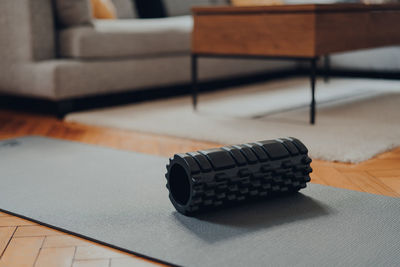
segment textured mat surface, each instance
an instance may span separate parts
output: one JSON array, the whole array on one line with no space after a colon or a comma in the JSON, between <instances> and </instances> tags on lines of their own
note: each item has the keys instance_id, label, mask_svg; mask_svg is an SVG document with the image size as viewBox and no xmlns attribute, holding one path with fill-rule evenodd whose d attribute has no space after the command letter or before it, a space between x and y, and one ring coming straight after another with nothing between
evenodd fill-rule
<instances>
[{"instance_id":1,"label":"textured mat surface","mask_svg":"<svg viewBox=\"0 0 400 267\"><path fill-rule=\"evenodd\" d=\"M60 228L134 252L175 264L186 266L341 266L398 266L400 262L400 199L385 197L316 185L311 185L297 195L202 215L196 218L184 217L176 212L168 199L164 176L167 159L163 158L63 141L34 137L29 137L0 142L0 208Z\"/></svg>"}]
</instances>

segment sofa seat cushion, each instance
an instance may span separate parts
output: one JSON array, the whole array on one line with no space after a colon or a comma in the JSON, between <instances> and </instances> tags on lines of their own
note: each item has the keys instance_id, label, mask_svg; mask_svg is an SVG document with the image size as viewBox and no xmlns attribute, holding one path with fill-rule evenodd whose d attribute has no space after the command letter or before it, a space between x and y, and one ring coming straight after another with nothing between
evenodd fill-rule
<instances>
[{"instance_id":1,"label":"sofa seat cushion","mask_svg":"<svg viewBox=\"0 0 400 267\"><path fill-rule=\"evenodd\" d=\"M76 27L65 29L60 32L59 39L60 56L69 58L90 59L118 58L131 57L143 57L169 55L186 54L190 52L190 37L193 25L192 16L180 16L176 17L149 19L102 20L93 20L94 27Z\"/></svg>"}]
</instances>

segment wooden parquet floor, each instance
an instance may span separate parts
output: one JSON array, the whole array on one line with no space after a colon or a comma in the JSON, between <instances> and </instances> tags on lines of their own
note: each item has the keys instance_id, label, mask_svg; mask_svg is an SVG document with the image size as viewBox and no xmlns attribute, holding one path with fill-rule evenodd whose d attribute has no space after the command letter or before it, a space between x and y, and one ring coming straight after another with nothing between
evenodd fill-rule
<instances>
[{"instance_id":1,"label":"wooden parquet floor","mask_svg":"<svg viewBox=\"0 0 400 267\"><path fill-rule=\"evenodd\" d=\"M100 267L144 266L156 264L147 260L104 246L51 229L4 213L0 213L0 267L26 266L45 267L65 266L72 267L87 267L91 266ZM213 143L197 141L165 136L82 125L64 122L49 116L27 114L0 110L0 140L28 135L37 135L76 141L121 149L134 151L163 156L169 156L175 153L209 148L222 145ZM325 185L396 197L400 197L400 147L359 164L348 164L315 160L312 164L314 171L312 175L312 182Z\"/></svg>"}]
</instances>

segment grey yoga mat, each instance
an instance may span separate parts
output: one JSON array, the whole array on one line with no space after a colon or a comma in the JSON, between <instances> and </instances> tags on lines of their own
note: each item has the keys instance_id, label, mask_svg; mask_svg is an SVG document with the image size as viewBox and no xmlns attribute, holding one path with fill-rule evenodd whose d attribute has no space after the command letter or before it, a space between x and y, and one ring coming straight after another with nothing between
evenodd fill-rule
<instances>
[{"instance_id":1,"label":"grey yoga mat","mask_svg":"<svg viewBox=\"0 0 400 267\"><path fill-rule=\"evenodd\" d=\"M196 218L186 217L177 213L168 198L164 176L167 159L153 156L98 147L77 143L37 137L0 141L0 209L8 211L78 235L87 237L132 252L172 264L187 266L380 266L400 266L400 199L374 195L312 184L294 196L275 199L205 214Z\"/></svg>"}]
</instances>

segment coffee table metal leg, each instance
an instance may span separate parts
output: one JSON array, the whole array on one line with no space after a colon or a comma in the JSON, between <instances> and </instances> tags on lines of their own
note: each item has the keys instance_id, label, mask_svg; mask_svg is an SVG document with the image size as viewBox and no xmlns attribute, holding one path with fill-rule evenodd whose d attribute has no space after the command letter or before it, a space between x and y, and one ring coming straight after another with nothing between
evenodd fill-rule
<instances>
[{"instance_id":1,"label":"coffee table metal leg","mask_svg":"<svg viewBox=\"0 0 400 267\"><path fill-rule=\"evenodd\" d=\"M191 66L192 84L192 99L193 109L196 110L197 106L197 95L198 91L197 76L197 58L198 56L194 54L192 54L191 59Z\"/></svg>"},{"instance_id":2,"label":"coffee table metal leg","mask_svg":"<svg viewBox=\"0 0 400 267\"><path fill-rule=\"evenodd\" d=\"M311 95L310 114L310 124L315 124L315 114L316 110L315 93L316 73L316 68L317 58L312 58L310 62L311 64L310 69L310 73L311 91Z\"/></svg>"}]
</instances>

